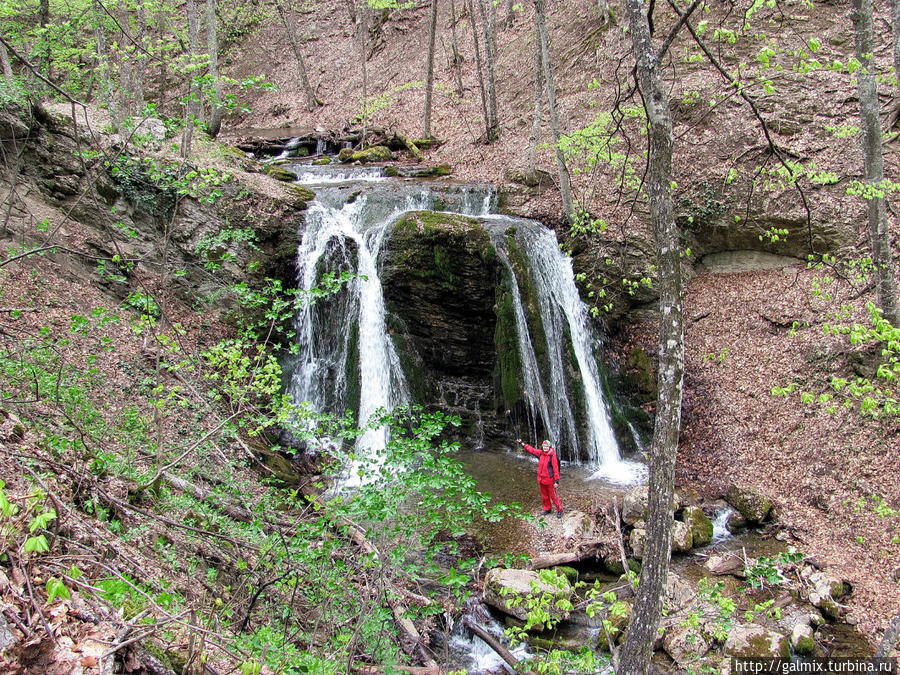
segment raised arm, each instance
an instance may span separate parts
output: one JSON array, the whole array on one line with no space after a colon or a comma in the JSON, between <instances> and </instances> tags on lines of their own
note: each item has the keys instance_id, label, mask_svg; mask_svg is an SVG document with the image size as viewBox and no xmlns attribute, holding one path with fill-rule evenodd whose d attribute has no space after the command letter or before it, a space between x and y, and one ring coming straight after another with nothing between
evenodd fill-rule
<instances>
[{"instance_id":1,"label":"raised arm","mask_svg":"<svg viewBox=\"0 0 900 675\"><path fill-rule=\"evenodd\" d=\"M521 441L521 439L517 439L517 443L528 452L531 454L539 457L541 455L541 451L536 448Z\"/></svg>"}]
</instances>

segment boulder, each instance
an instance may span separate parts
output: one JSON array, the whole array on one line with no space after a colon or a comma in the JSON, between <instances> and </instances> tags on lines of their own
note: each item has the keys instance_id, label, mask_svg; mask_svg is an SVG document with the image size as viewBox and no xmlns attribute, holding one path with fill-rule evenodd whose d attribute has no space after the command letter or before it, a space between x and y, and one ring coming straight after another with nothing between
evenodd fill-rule
<instances>
[{"instance_id":1,"label":"boulder","mask_svg":"<svg viewBox=\"0 0 900 675\"><path fill-rule=\"evenodd\" d=\"M840 619L840 606L837 602L845 593L845 583L840 579L822 571L816 571L805 575L806 581L811 588L807 597L811 605L819 609L824 616L833 620Z\"/></svg>"},{"instance_id":2,"label":"boulder","mask_svg":"<svg viewBox=\"0 0 900 675\"><path fill-rule=\"evenodd\" d=\"M814 633L813 628L807 623L801 622L797 622L792 631L790 638L790 644L796 654L805 655L812 654L815 646Z\"/></svg>"},{"instance_id":3,"label":"boulder","mask_svg":"<svg viewBox=\"0 0 900 675\"><path fill-rule=\"evenodd\" d=\"M703 566L714 576L732 575L737 576L744 576L744 563L738 556L728 554L724 555L714 555L709 558Z\"/></svg>"},{"instance_id":4,"label":"boulder","mask_svg":"<svg viewBox=\"0 0 900 675\"><path fill-rule=\"evenodd\" d=\"M265 168L265 173L271 177L283 182L292 182L297 180L297 176L290 171L279 166L274 165L270 165Z\"/></svg>"},{"instance_id":5,"label":"boulder","mask_svg":"<svg viewBox=\"0 0 900 675\"><path fill-rule=\"evenodd\" d=\"M666 589L665 606L670 615L679 612L695 600L698 594L695 585L683 578L677 573L670 569L667 575Z\"/></svg>"},{"instance_id":6,"label":"boulder","mask_svg":"<svg viewBox=\"0 0 900 675\"><path fill-rule=\"evenodd\" d=\"M639 560L643 559L644 546L646 538L646 531L641 528L635 527L631 532L629 536L629 544L632 550L632 554L635 559Z\"/></svg>"},{"instance_id":7,"label":"boulder","mask_svg":"<svg viewBox=\"0 0 900 675\"><path fill-rule=\"evenodd\" d=\"M581 511L574 510L564 512L562 521L560 527L560 535L563 539L582 540L593 537L595 528L593 518Z\"/></svg>"},{"instance_id":8,"label":"boulder","mask_svg":"<svg viewBox=\"0 0 900 675\"><path fill-rule=\"evenodd\" d=\"M663 649L676 663L679 667L683 668L695 662L706 654L712 646L712 638L701 628L680 624L666 632L663 642Z\"/></svg>"},{"instance_id":9,"label":"boulder","mask_svg":"<svg viewBox=\"0 0 900 675\"><path fill-rule=\"evenodd\" d=\"M737 511L733 511L728 516L726 520L726 528L730 533L735 534L740 532L746 529L748 524L746 518Z\"/></svg>"},{"instance_id":10,"label":"boulder","mask_svg":"<svg viewBox=\"0 0 900 675\"><path fill-rule=\"evenodd\" d=\"M688 506L684 508L682 519L689 528L691 534L694 547L702 546L711 542L713 537L713 525L712 521L700 507L694 506Z\"/></svg>"},{"instance_id":11,"label":"boulder","mask_svg":"<svg viewBox=\"0 0 900 675\"><path fill-rule=\"evenodd\" d=\"M609 622L608 629L609 635L615 644L621 644L624 640L627 629L633 617L633 607L629 602L624 602L624 611L616 614L610 614L605 610L601 615L603 619ZM609 641L604 630L597 635L597 648L606 652L610 651Z\"/></svg>"},{"instance_id":12,"label":"boulder","mask_svg":"<svg viewBox=\"0 0 900 675\"><path fill-rule=\"evenodd\" d=\"M691 529L686 523L679 521L674 521L673 525L672 548L672 552L685 552L690 551L693 546L693 542Z\"/></svg>"},{"instance_id":13,"label":"boulder","mask_svg":"<svg viewBox=\"0 0 900 675\"><path fill-rule=\"evenodd\" d=\"M361 163L386 162L392 159L391 150L385 146L374 146L354 153L350 157L350 161L357 161Z\"/></svg>"},{"instance_id":14,"label":"boulder","mask_svg":"<svg viewBox=\"0 0 900 675\"><path fill-rule=\"evenodd\" d=\"M758 523L764 521L771 511L773 507L772 501L761 495L753 489L732 484L728 489L726 493L726 501L741 513L748 522L753 523Z\"/></svg>"},{"instance_id":15,"label":"boulder","mask_svg":"<svg viewBox=\"0 0 900 675\"><path fill-rule=\"evenodd\" d=\"M725 645L725 655L733 657L754 658L790 658L790 643L784 635L755 624L739 625L732 628Z\"/></svg>"},{"instance_id":16,"label":"boulder","mask_svg":"<svg viewBox=\"0 0 900 675\"><path fill-rule=\"evenodd\" d=\"M527 600L541 594L548 594L552 599L547 608L553 620L565 620L569 616L569 612L556 606L559 600L571 600L573 589L564 575L556 575L554 583L545 582L537 572L529 570L493 568L485 576L483 598L484 602L511 616L523 621L527 620L528 611Z\"/></svg>"},{"instance_id":17,"label":"boulder","mask_svg":"<svg viewBox=\"0 0 900 675\"><path fill-rule=\"evenodd\" d=\"M148 138L158 143L164 141L167 135L167 129L165 124L161 119L151 117L139 121L134 131L134 136ZM131 118L137 120L140 118Z\"/></svg>"}]
</instances>

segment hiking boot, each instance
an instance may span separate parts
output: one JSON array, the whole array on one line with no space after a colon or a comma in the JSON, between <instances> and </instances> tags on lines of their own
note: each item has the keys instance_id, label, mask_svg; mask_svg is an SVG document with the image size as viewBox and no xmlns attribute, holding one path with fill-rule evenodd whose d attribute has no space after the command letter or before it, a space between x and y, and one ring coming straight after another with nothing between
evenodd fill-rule
<instances>
[{"instance_id":1,"label":"hiking boot","mask_svg":"<svg viewBox=\"0 0 900 675\"><path fill-rule=\"evenodd\" d=\"M543 515L545 515L545 516L551 513L551 509L547 509L543 511Z\"/></svg>"},{"instance_id":2,"label":"hiking boot","mask_svg":"<svg viewBox=\"0 0 900 675\"><path fill-rule=\"evenodd\" d=\"M563 516L563 512L560 510L558 510L557 513L557 519L561 519Z\"/></svg>"}]
</instances>

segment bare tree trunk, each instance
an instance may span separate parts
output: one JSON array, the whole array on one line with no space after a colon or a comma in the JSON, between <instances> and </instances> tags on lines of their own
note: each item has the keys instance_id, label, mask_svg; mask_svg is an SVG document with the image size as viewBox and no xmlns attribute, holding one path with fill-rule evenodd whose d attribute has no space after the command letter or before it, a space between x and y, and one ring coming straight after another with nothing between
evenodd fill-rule
<instances>
[{"instance_id":1,"label":"bare tree trunk","mask_svg":"<svg viewBox=\"0 0 900 675\"><path fill-rule=\"evenodd\" d=\"M482 20L482 24L485 42L485 63L487 75L488 93L488 105L489 121L488 142L495 140L499 134L499 127L496 88L495 65L495 44L490 17L490 10L487 5L491 0L478 0Z\"/></svg>"},{"instance_id":2,"label":"bare tree trunk","mask_svg":"<svg viewBox=\"0 0 900 675\"><path fill-rule=\"evenodd\" d=\"M157 109L161 116L166 101L167 83L167 75L166 60L163 56L163 45L166 33L167 20L165 6L163 5L156 8L157 13L156 22L158 35L156 41L156 49L159 60Z\"/></svg>"},{"instance_id":3,"label":"bare tree trunk","mask_svg":"<svg viewBox=\"0 0 900 675\"><path fill-rule=\"evenodd\" d=\"M366 144L368 117L367 84L367 40L366 35L368 31L369 19L368 7L364 5L357 13L357 22L362 73L362 126L361 147L364 148Z\"/></svg>"},{"instance_id":4,"label":"bare tree trunk","mask_svg":"<svg viewBox=\"0 0 900 675\"><path fill-rule=\"evenodd\" d=\"M671 549L673 522L674 473L680 428L684 362L684 338L679 235L674 222L671 189L671 173L673 130L667 95L652 42L644 3L640 0L625 0L637 67L637 77L649 124L649 165L647 191L655 239L660 298L658 389L654 433L650 454L649 498L646 545L633 616L621 654L618 675L643 675L647 673L661 616Z\"/></svg>"},{"instance_id":5,"label":"bare tree trunk","mask_svg":"<svg viewBox=\"0 0 900 675\"><path fill-rule=\"evenodd\" d=\"M467 11L473 36L477 70L485 125L485 139L487 143L491 143L491 124L487 101L487 97L484 79L482 62L481 58L478 32L475 21L473 4L473 0L467 0Z\"/></svg>"},{"instance_id":6,"label":"bare tree trunk","mask_svg":"<svg viewBox=\"0 0 900 675\"><path fill-rule=\"evenodd\" d=\"M50 7L49 0L40 0L39 7L39 24L41 27L45 27L49 24L50 11Z\"/></svg>"},{"instance_id":7,"label":"bare tree trunk","mask_svg":"<svg viewBox=\"0 0 900 675\"><path fill-rule=\"evenodd\" d=\"M431 125L432 99L434 80L434 57L437 23L437 14L438 0L431 0L431 9L426 74L424 119L423 122L423 137L427 139L432 137Z\"/></svg>"},{"instance_id":8,"label":"bare tree trunk","mask_svg":"<svg viewBox=\"0 0 900 675\"><path fill-rule=\"evenodd\" d=\"M853 0L851 15L855 35L856 55L862 66L858 73L858 85L863 143L864 166L867 190L869 235L875 274L877 302L885 319L896 327L900 327L900 316L891 250L891 241L884 198L884 189L881 185L884 180L884 167L882 149L882 134L876 78L871 61L873 50L872 0Z\"/></svg>"},{"instance_id":9,"label":"bare tree trunk","mask_svg":"<svg viewBox=\"0 0 900 675\"><path fill-rule=\"evenodd\" d=\"M216 4L216 0L206 0L206 18L207 46L209 61L209 71L213 87L213 99L211 103L210 114L207 129L211 137L216 138L221 128L221 123L224 112L222 94L222 84L218 68L218 50Z\"/></svg>"},{"instance_id":10,"label":"bare tree trunk","mask_svg":"<svg viewBox=\"0 0 900 675\"><path fill-rule=\"evenodd\" d=\"M559 146L561 132L555 90L554 78L550 54L549 41L546 26L546 17L544 0L534 0L535 12L535 27L538 40L540 46L544 80L547 96L556 158L558 167L560 190L563 208L567 219L571 218L574 211L568 172L563 153Z\"/></svg>"},{"instance_id":11,"label":"bare tree trunk","mask_svg":"<svg viewBox=\"0 0 900 675\"><path fill-rule=\"evenodd\" d=\"M456 77L458 93L461 98L464 92L461 69L462 62L462 58L459 52L459 48L456 31L456 21L457 23L455 4L455 0L451 0L451 30L452 40L453 64Z\"/></svg>"},{"instance_id":12,"label":"bare tree trunk","mask_svg":"<svg viewBox=\"0 0 900 675\"><path fill-rule=\"evenodd\" d=\"M293 16L289 17L282 4L281 0L276 0L276 7L286 31L287 36L291 44L297 64L298 72L305 97L307 110L311 112L315 109L317 104L315 96L309 81L308 76L303 57L301 45L297 33L297 26Z\"/></svg>"},{"instance_id":13,"label":"bare tree trunk","mask_svg":"<svg viewBox=\"0 0 900 675\"><path fill-rule=\"evenodd\" d=\"M188 63L188 100L185 106L184 124L185 123L182 141L181 154L183 158L190 158L194 123L199 118L200 92L195 77L195 65L199 49L199 25L196 0L186 0L186 15L188 27L189 44Z\"/></svg>"},{"instance_id":14,"label":"bare tree trunk","mask_svg":"<svg viewBox=\"0 0 900 675\"><path fill-rule=\"evenodd\" d=\"M123 39L118 50L119 79L116 98L114 119L117 127L121 128L126 119L130 117L133 111L131 97L133 90L134 53L129 53L127 49L128 44ZM120 9L115 12L118 23L127 30L130 25L130 18L127 9Z\"/></svg>"},{"instance_id":15,"label":"bare tree trunk","mask_svg":"<svg viewBox=\"0 0 900 675\"><path fill-rule=\"evenodd\" d=\"M900 0L891 0L892 18L893 48L893 54L894 76L897 81L898 90L900 87Z\"/></svg>"},{"instance_id":16,"label":"bare tree trunk","mask_svg":"<svg viewBox=\"0 0 900 675\"><path fill-rule=\"evenodd\" d=\"M529 147L528 170L533 173L536 171L537 151L537 147L540 137L540 130L542 122L543 109L542 102L544 86L542 64L542 58L541 43L537 28L535 24L534 39L535 37L534 62L534 115Z\"/></svg>"},{"instance_id":17,"label":"bare tree trunk","mask_svg":"<svg viewBox=\"0 0 900 675\"><path fill-rule=\"evenodd\" d=\"M142 0L138 2L137 13L138 28L137 33L135 57L133 68L133 103L135 111L141 111L145 106L144 81L147 62L147 57L145 53L147 46L147 18L145 2Z\"/></svg>"},{"instance_id":18,"label":"bare tree trunk","mask_svg":"<svg viewBox=\"0 0 900 675\"><path fill-rule=\"evenodd\" d=\"M103 9L101 8L99 0L93 0L94 25L95 38L97 49L97 67L100 71L101 77L101 101L105 106L109 107L111 102L110 76L109 72L110 66L106 38L106 32Z\"/></svg>"},{"instance_id":19,"label":"bare tree trunk","mask_svg":"<svg viewBox=\"0 0 900 675\"><path fill-rule=\"evenodd\" d=\"M0 68L2 68L3 75L8 85L12 85L14 82L14 75L9 58L8 52L4 44L0 42ZM2 37L2 33L0 33L0 37Z\"/></svg>"}]
</instances>

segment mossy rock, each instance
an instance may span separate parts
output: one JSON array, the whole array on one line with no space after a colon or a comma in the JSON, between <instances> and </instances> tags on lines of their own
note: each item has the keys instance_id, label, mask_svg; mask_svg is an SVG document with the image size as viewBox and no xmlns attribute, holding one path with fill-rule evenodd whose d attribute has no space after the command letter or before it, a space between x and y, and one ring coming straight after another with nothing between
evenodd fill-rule
<instances>
[{"instance_id":1,"label":"mossy rock","mask_svg":"<svg viewBox=\"0 0 900 675\"><path fill-rule=\"evenodd\" d=\"M688 527L692 535L694 546L702 546L711 542L713 537L713 524L709 517L705 514L701 508L694 506L689 506L684 508L682 519Z\"/></svg>"},{"instance_id":2,"label":"mossy rock","mask_svg":"<svg viewBox=\"0 0 900 675\"><path fill-rule=\"evenodd\" d=\"M350 148L343 148L338 152L338 157L339 161L344 162L348 162L353 161L354 151Z\"/></svg>"},{"instance_id":3,"label":"mossy rock","mask_svg":"<svg viewBox=\"0 0 900 675\"><path fill-rule=\"evenodd\" d=\"M389 166L384 168L384 175L387 177L400 177L400 172L395 166Z\"/></svg>"},{"instance_id":4,"label":"mossy rock","mask_svg":"<svg viewBox=\"0 0 900 675\"><path fill-rule=\"evenodd\" d=\"M312 201L315 197L315 193L306 187L298 184L291 184L288 189L292 195L296 199L295 208L302 209L306 208L308 202Z\"/></svg>"},{"instance_id":5,"label":"mossy rock","mask_svg":"<svg viewBox=\"0 0 900 675\"><path fill-rule=\"evenodd\" d=\"M313 160L312 165L320 166L325 165L329 165L332 163L330 157L324 157Z\"/></svg>"},{"instance_id":6,"label":"mossy rock","mask_svg":"<svg viewBox=\"0 0 900 675\"><path fill-rule=\"evenodd\" d=\"M735 626L731 631L725 645L725 656L745 658L790 658L790 643L786 636L755 624Z\"/></svg>"},{"instance_id":7,"label":"mossy rock","mask_svg":"<svg viewBox=\"0 0 900 675\"><path fill-rule=\"evenodd\" d=\"M369 163L390 161L392 157L390 149L385 146L374 146L352 154L351 161L357 161L361 163Z\"/></svg>"},{"instance_id":8,"label":"mossy rock","mask_svg":"<svg viewBox=\"0 0 900 675\"><path fill-rule=\"evenodd\" d=\"M271 165L266 167L265 173L271 177L284 182L294 182L298 177L292 172L279 166Z\"/></svg>"},{"instance_id":9,"label":"mossy rock","mask_svg":"<svg viewBox=\"0 0 900 675\"><path fill-rule=\"evenodd\" d=\"M727 490L725 498L727 502L741 513L748 522L757 523L761 522L767 518L771 512L773 507L773 502L752 489L732 484Z\"/></svg>"},{"instance_id":10,"label":"mossy rock","mask_svg":"<svg viewBox=\"0 0 900 675\"><path fill-rule=\"evenodd\" d=\"M452 173L452 169L449 164L441 164L430 167L419 174L425 177L430 176L438 177L450 175Z\"/></svg>"}]
</instances>

